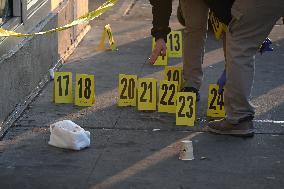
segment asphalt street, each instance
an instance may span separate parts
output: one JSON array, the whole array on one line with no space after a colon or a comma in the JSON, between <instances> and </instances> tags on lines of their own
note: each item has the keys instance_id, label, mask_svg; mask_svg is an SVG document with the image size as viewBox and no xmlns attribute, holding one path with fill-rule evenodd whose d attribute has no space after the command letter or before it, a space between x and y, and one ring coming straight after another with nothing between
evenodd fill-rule
<instances>
[{"instance_id":1,"label":"asphalt street","mask_svg":"<svg viewBox=\"0 0 284 189\"><path fill-rule=\"evenodd\" d=\"M95 75L95 84L96 104L91 107L81 107L70 104L56 104L52 102L53 94L53 81L49 82L41 92L9 130L0 142L0 188L6 189L45 188L91 189L130 188L152 189L163 188L167 189L186 188L203 189L207 188L218 189L222 188L235 189L280 189L284 187L284 87L284 79L283 75L284 67L284 25L278 22L269 36L273 43L274 51L261 55L257 55L254 87L252 93L252 101L256 108L256 116L254 122L257 131L253 138L242 138L216 135L201 132L207 121L206 111L207 107L208 85L216 82L224 67L224 58L221 41L216 41L212 33L208 33L204 63L204 80L200 91L201 99L197 104L197 121L194 127L175 126L175 115L165 113L138 111L136 107L117 107L118 74L134 74L140 77L151 77L159 80L163 80L164 67L148 65L147 60L151 52L152 39L150 33L152 17L151 12L151 7L148 0L126 1L121 1L111 10L98 19L91 22L92 29L59 71L69 71L74 74L83 73ZM70 150L56 148L48 145L49 137L49 125L63 119L70 119L85 129L91 132L91 147L78 152ZM111 24L114 38L118 46L119 51L97 51L105 24ZM195 161L183 161L178 159L179 155L180 142L185 139L193 140ZM173 30L182 30L182 26L178 22L176 16L176 9L178 1L174 0L173 14L171 20L171 26ZM182 66L182 58L169 59L169 65L176 66ZM90 10L96 8L102 1L90 2Z\"/></svg>"}]
</instances>

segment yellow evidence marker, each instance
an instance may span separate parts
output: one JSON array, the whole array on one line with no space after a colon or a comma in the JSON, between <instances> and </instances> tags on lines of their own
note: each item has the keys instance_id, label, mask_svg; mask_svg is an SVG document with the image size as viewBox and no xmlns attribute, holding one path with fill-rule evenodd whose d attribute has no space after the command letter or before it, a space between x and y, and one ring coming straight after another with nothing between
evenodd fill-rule
<instances>
[{"instance_id":1,"label":"yellow evidence marker","mask_svg":"<svg viewBox=\"0 0 284 189\"><path fill-rule=\"evenodd\" d=\"M167 66L168 64L168 52L166 52L165 56L159 56L155 63L154 64L154 65L159 66ZM155 39L154 37L152 40L152 50L154 50L156 44Z\"/></svg>"},{"instance_id":2,"label":"yellow evidence marker","mask_svg":"<svg viewBox=\"0 0 284 189\"><path fill-rule=\"evenodd\" d=\"M191 92L178 92L177 95L176 117L176 125L183 125L190 126L194 126L194 124L196 116L196 94Z\"/></svg>"},{"instance_id":3,"label":"yellow evidence marker","mask_svg":"<svg viewBox=\"0 0 284 189\"><path fill-rule=\"evenodd\" d=\"M178 88L178 82L174 81L168 81L164 80L160 82L159 95L158 113L159 112L175 113L176 111L176 96Z\"/></svg>"},{"instance_id":4,"label":"yellow evidence marker","mask_svg":"<svg viewBox=\"0 0 284 189\"><path fill-rule=\"evenodd\" d=\"M94 75L82 74L76 74L75 94L75 105L80 106L93 106L95 102L95 94L94 79Z\"/></svg>"},{"instance_id":5,"label":"yellow evidence marker","mask_svg":"<svg viewBox=\"0 0 284 189\"><path fill-rule=\"evenodd\" d=\"M139 78L138 81L138 110L156 110L157 98L157 82L155 79L151 78Z\"/></svg>"},{"instance_id":6,"label":"yellow evidence marker","mask_svg":"<svg viewBox=\"0 0 284 189\"><path fill-rule=\"evenodd\" d=\"M112 31L110 24L106 24L108 25L105 25L104 29L100 43L98 50L105 50L105 41L106 35L108 36L109 46L110 44L110 49L113 51L118 50L115 43L113 36Z\"/></svg>"},{"instance_id":7,"label":"yellow evidence marker","mask_svg":"<svg viewBox=\"0 0 284 189\"><path fill-rule=\"evenodd\" d=\"M178 91L180 91L182 87L183 77L183 73L182 75L183 70L182 67L176 67L170 66L166 66L165 69L164 76L164 80L171 81L177 81L178 83Z\"/></svg>"},{"instance_id":8,"label":"yellow evidence marker","mask_svg":"<svg viewBox=\"0 0 284 189\"><path fill-rule=\"evenodd\" d=\"M72 73L70 72L55 72L54 75L54 102L57 103L73 103L72 83Z\"/></svg>"},{"instance_id":9,"label":"yellow evidence marker","mask_svg":"<svg viewBox=\"0 0 284 189\"><path fill-rule=\"evenodd\" d=\"M119 74L119 93L118 106L136 106L137 102L137 76L135 75L133 75Z\"/></svg>"},{"instance_id":10,"label":"yellow evidence marker","mask_svg":"<svg viewBox=\"0 0 284 189\"><path fill-rule=\"evenodd\" d=\"M167 37L167 41L168 57L171 58L177 58L182 57L182 32L180 31L173 31L169 33Z\"/></svg>"},{"instance_id":11,"label":"yellow evidence marker","mask_svg":"<svg viewBox=\"0 0 284 189\"><path fill-rule=\"evenodd\" d=\"M218 41L221 37L224 31L225 33L227 30L227 26L223 23L216 17L212 11L211 11L209 15L209 19L211 24L214 31L215 36Z\"/></svg>"},{"instance_id":12,"label":"yellow evidence marker","mask_svg":"<svg viewBox=\"0 0 284 189\"><path fill-rule=\"evenodd\" d=\"M215 84L210 84L209 86L208 99L208 103L207 116L212 117L225 117L224 100L224 91L220 94L218 94L218 92L219 86Z\"/></svg>"}]
</instances>

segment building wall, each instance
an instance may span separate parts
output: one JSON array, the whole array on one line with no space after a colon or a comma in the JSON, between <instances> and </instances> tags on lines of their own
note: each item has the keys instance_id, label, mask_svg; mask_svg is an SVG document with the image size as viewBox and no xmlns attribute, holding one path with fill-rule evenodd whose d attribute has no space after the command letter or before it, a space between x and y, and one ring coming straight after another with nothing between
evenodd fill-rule
<instances>
[{"instance_id":1,"label":"building wall","mask_svg":"<svg viewBox=\"0 0 284 189\"><path fill-rule=\"evenodd\" d=\"M48 70L66 58L78 43L89 28L89 25L81 25L64 31L40 36L36 36L20 39L12 48L6 50L7 53L1 55L0 60L0 135L8 128L7 124L5 123L10 114L14 111L16 106L21 103L25 103L24 101L38 85L48 73ZM75 17L81 16L88 12L88 0L67 0L60 2L60 0L52 0L50 8L51 9L49 14L41 19L34 27L30 28L30 31L43 31L67 24L74 20Z\"/></svg>"}]
</instances>

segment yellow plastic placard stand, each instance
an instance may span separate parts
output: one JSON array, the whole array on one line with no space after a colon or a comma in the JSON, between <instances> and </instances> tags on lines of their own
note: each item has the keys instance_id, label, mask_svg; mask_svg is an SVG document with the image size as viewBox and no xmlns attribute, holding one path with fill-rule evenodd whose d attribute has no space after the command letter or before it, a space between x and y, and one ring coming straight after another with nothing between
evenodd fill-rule
<instances>
[{"instance_id":1,"label":"yellow plastic placard stand","mask_svg":"<svg viewBox=\"0 0 284 189\"><path fill-rule=\"evenodd\" d=\"M137 102L137 76L135 75L130 75L120 74L119 77L119 93L118 102L118 106L136 106Z\"/></svg>"},{"instance_id":2,"label":"yellow plastic placard stand","mask_svg":"<svg viewBox=\"0 0 284 189\"><path fill-rule=\"evenodd\" d=\"M72 73L70 72L55 72L54 75L54 102L57 103L73 103L72 83Z\"/></svg>"},{"instance_id":3,"label":"yellow plastic placard stand","mask_svg":"<svg viewBox=\"0 0 284 189\"><path fill-rule=\"evenodd\" d=\"M94 75L82 74L76 74L76 78L75 93L75 105L80 106L93 106L95 102L95 94L94 79Z\"/></svg>"},{"instance_id":4,"label":"yellow plastic placard stand","mask_svg":"<svg viewBox=\"0 0 284 189\"><path fill-rule=\"evenodd\" d=\"M138 105L138 110L156 110L157 98L157 82L155 79L151 78L139 78L138 81L138 99L137 97Z\"/></svg>"},{"instance_id":5,"label":"yellow plastic placard stand","mask_svg":"<svg viewBox=\"0 0 284 189\"><path fill-rule=\"evenodd\" d=\"M178 92L177 95L176 117L176 125L180 125L193 126L196 118L196 94L191 92Z\"/></svg>"},{"instance_id":6,"label":"yellow plastic placard stand","mask_svg":"<svg viewBox=\"0 0 284 189\"><path fill-rule=\"evenodd\" d=\"M216 17L212 11L211 11L209 15L209 19L213 29L216 39L219 40L221 37L224 31L225 32L227 31L227 27L224 23L220 22L220 20Z\"/></svg>"},{"instance_id":7,"label":"yellow plastic placard stand","mask_svg":"<svg viewBox=\"0 0 284 189\"><path fill-rule=\"evenodd\" d=\"M223 92L220 94L218 94L218 92L219 86L215 84L210 84L209 86L208 99L208 103L207 116L212 117L225 117L224 100L224 92Z\"/></svg>"},{"instance_id":8,"label":"yellow plastic placard stand","mask_svg":"<svg viewBox=\"0 0 284 189\"><path fill-rule=\"evenodd\" d=\"M182 67L176 67L170 66L166 66L165 68L164 75L164 79L168 81L177 81L178 83L178 91L180 91L182 87L183 79L183 72L182 74L183 70Z\"/></svg>"},{"instance_id":9,"label":"yellow plastic placard stand","mask_svg":"<svg viewBox=\"0 0 284 189\"><path fill-rule=\"evenodd\" d=\"M168 56L170 58L177 58L182 57L182 47L183 49L182 43L183 45L182 38L182 32L180 31L172 31L172 32L168 34L167 38L167 42Z\"/></svg>"},{"instance_id":10,"label":"yellow plastic placard stand","mask_svg":"<svg viewBox=\"0 0 284 189\"><path fill-rule=\"evenodd\" d=\"M164 66L168 65L168 53L166 52L165 56L159 56L155 63L154 64L154 65L159 66ZM152 41L152 50L154 50L156 44L155 42L155 38L153 38Z\"/></svg>"},{"instance_id":11,"label":"yellow plastic placard stand","mask_svg":"<svg viewBox=\"0 0 284 189\"><path fill-rule=\"evenodd\" d=\"M100 43L98 50L105 50L105 40L106 36L108 36L109 46L110 44L110 49L113 51L118 50L115 43L113 36L112 31L110 24L107 24L104 28L104 29Z\"/></svg>"},{"instance_id":12,"label":"yellow plastic placard stand","mask_svg":"<svg viewBox=\"0 0 284 189\"><path fill-rule=\"evenodd\" d=\"M175 113L176 111L176 95L178 88L178 82L174 81L168 81L164 80L160 82L159 95L158 113L159 112Z\"/></svg>"}]
</instances>

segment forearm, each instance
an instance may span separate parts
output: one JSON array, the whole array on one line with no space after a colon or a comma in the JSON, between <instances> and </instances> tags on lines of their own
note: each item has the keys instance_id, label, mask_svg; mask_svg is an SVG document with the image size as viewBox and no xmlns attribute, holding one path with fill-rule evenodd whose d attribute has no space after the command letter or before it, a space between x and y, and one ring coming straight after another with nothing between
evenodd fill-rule
<instances>
[{"instance_id":1,"label":"forearm","mask_svg":"<svg viewBox=\"0 0 284 189\"><path fill-rule=\"evenodd\" d=\"M151 35L157 39L162 38L166 41L167 37L167 34L170 33L171 30L169 26L169 22L172 10L172 0L150 0L150 2L152 6L153 22L152 20L153 27L151 30Z\"/></svg>"}]
</instances>

